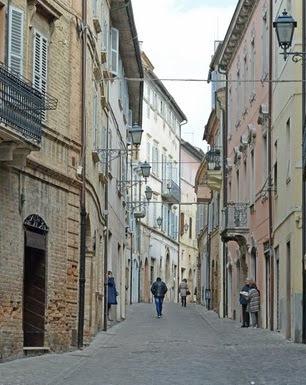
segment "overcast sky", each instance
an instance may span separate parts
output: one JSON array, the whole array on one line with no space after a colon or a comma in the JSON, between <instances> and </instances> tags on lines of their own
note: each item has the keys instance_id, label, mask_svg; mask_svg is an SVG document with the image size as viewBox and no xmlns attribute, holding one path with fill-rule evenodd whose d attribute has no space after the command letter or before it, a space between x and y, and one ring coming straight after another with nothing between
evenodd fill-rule
<instances>
[{"instance_id":1,"label":"overcast sky","mask_svg":"<svg viewBox=\"0 0 306 385\"><path fill-rule=\"evenodd\" d=\"M157 75L161 78L207 78L210 60L214 50L214 41L223 39L238 0L132 0L139 41L143 41L143 48L153 64ZM175 82L163 82L172 94L187 117L189 123L183 127L183 138L195 145L201 146L204 127L210 114L210 86L205 83Z\"/></svg>"}]
</instances>

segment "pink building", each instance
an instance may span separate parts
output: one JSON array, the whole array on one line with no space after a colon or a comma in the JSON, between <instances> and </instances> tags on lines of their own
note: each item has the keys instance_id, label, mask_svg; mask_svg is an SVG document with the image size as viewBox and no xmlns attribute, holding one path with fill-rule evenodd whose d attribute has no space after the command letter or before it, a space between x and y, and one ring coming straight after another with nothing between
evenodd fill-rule
<instances>
[{"instance_id":1,"label":"pink building","mask_svg":"<svg viewBox=\"0 0 306 385\"><path fill-rule=\"evenodd\" d=\"M256 282L261 293L261 326L270 327L271 304L269 300L271 294L270 289L270 269L269 212L269 195L268 150L269 146L268 121L269 83L254 81L259 79L266 80L269 76L269 4L267 0L252 1L240 0L238 4L223 43L219 66L226 74L228 79L227 92L227 141L224 149L227 154L227 167L225 179L227 188L227 196L225 200L224 220L222 238L227 246L225 277L227 283L226 298L227 315L231 318L238 319L242 316L239 301L239 293L244 282L247 277L253 278Z\"/></svg>"}]
</instances>

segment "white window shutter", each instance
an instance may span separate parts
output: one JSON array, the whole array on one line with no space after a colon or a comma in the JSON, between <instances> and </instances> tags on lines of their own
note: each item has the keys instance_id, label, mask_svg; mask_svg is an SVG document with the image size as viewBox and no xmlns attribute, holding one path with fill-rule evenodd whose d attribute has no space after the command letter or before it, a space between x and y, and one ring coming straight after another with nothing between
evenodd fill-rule
<instances>
[{"instance_id":1,"label":"white window shutter","mask_svg":"<svg viewBox=\"0 0 306 385\"><path fill-rule=\"evenodd\" d=\"M112 28L111 29L111 71L114 75L118 75L119 63L119 33L118 29Z\"/></svg>"},{"instance_id":2,"label":"white window shutter","mask_svg":"<svg viewBox=\"0 0 306 385\"><path fill-rule=\"evenodd\" d=\"M23 71L23 37L24 37L23 33L24 15L23 11L11 6L9 14L9 43L8 65L13 71L18 73L22 75Z\"/></svg>"},{"instance_id":3,"label":"white window shutter","mask_svg":"<svg viewBox=\"0 0 306 385\"><path fill-rule=\"evenodd\" d=\"M46 38L42 36L39 32L36 31L34 37L33 61L33 83L34 87L43 93L46 93L47 89L47 76L48 54L48 42Z\"/></svg>"}]
</instances>

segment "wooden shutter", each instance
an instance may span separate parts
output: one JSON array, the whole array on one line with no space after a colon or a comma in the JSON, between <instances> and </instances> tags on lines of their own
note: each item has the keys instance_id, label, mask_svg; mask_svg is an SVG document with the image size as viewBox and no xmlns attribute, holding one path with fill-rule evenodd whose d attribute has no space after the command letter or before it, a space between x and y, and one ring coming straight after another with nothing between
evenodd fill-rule
<instances>
[{"instance_id":1,"label":"wooden shutter","mask_svg":"<svg viewBox=\"0 0 306 385\"><path fill-rule=\"evenodd\" d=\"M8 57L8 64L12 71L16 72L22 75L23 71L23 32L24 16L23 11L13 7L10 7L9 18L9 37L8 48L9 52Z\"/></svg>"},{"instance_id":2,"label":"wooden shutter","mask_svg":"<svg viewBox=\"0 0 306 385\"><path fill-rule=\"evenodd\" d=\"M113 28L111 28L111 71L114 75L118 75L119 63L119 32L117 29Z\"/></svg>"},{"instance_id":3,"label":"wooden shutter","mask_svg":"<svg viewBox=\"0 0 306 385\"><path fill-rule=\"evenodd\" d=\"M33 60L33 84L35 88L39 90L43 93L46 93L47 89L47 79L48 45L48 40L43 36L39 32L35 31L34 39Z\"/></svg>"}]
</instances>

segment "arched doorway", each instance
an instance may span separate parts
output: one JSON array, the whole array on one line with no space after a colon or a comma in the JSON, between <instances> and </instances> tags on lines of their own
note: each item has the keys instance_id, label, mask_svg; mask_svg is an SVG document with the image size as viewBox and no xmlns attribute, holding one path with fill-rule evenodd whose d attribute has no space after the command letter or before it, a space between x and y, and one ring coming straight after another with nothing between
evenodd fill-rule
<instances>
[{"instance_id":1,"label":"arched doorway","mask_svg":"<svg viewBox=\"0 0 306 385\"><path fill-rule=\"evenodd\" d=\"M24 347L35 347L44 346L45 315L46 297L46 262L47 240L48 227L43 219L35 213L27 217L24 222L25 238L24 267L23 307L23 321Z\"/></svg>"},{"instance_id":2,"label":"arched doorway","mask_svg":"<svg viewBox=\"0 0 306 385\"><path fill-rule=\"evenodd\" d=\"M140 264L140 272L139 276L140 280L140 293L139 291L140 298L140 302L143 301L144 301L144 290L145 292L144 286L145 288L144 283L144 278L143 263L141 259Z\"/></svg>"},{"instance_id":3,"label":"arched doorway","mask_svg":"<svg viewBox=\"0 0 306 385\"><path fill-rule=\"evenodd\" d=\"M189 300L191 302L193 302L193 296L194 292L193 287L193 277L192 270L190 267L188 274L188 287L191 294L190 293Z\"/></svg>"}]
</instances>

